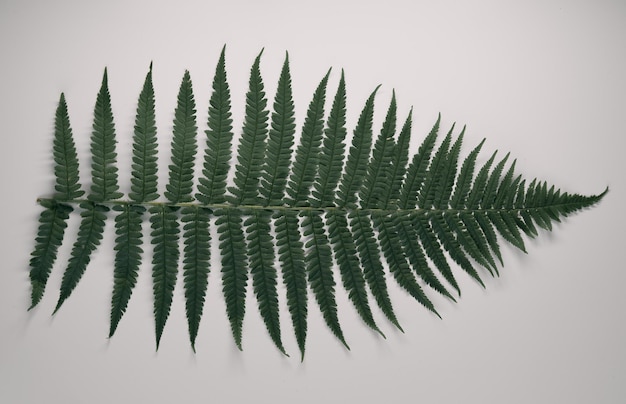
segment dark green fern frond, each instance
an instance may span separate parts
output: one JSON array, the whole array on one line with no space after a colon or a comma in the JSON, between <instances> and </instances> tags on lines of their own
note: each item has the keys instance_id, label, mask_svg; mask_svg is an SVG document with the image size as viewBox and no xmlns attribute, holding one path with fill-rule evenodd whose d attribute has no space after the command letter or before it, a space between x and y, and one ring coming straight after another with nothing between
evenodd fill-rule
<instances>
[{"instance_id":1,"label":"dark green fern frond","mask_svg":"<svg viewBox=\"0 0 626 404\"><path fill-rule=\"evenodd\" d=\"M326 90L328 80L330 73L330 69L319 84L309 105L300 138L300 145L297 147L291 173L286 190L287 194L285 200L288 205L293 206L305 206L308 201L311 188L314 181L319 162L319 151L321 146L324 127L324 110Z\"/></svg>"},{"instance_id":2,"label":"dark green fern frond","mask_svg":"<svg viewBox=\"0 0 626 404\"><path fill-rule=\"evenodd\" d=\"M178 96L178 104L175 113L172 145L172 163L169 167L170 171L169 182L164 193L165 197L171 202L175 203L184 202L188 202L192 200L192 193L194 169L194 158L197 151L197 142L196 138L197 134L195 101L189 72L185 71L180 88Z\"/></svg>"},{"instance_id":3,"label":"dark green fern frond","mask_svg":"<svg viewBox=\"0 0 626 404\"><path fill-rule=\"evenodd\" d=\"M238 162L234 176L235 187L228 188L232 195L230 202L236 205L247 204L257 204L259 200L259 184L264 160L266 145L268 112L266 108L267 100L265 96L264 87L259 68L262 51L256 58L251 69L248 92L246 96L246 112L243 130L238 149Z\"/></svg>"},{"instance_id":4,"label":"dark green fern frond","mask_svg":"<svg viewBox=\"0 0 626 404\"><path fill-rule=\"evenodd\" d=\"M62 242L69 215L73 210L70 206L58 204L54 201L42 201L41 203L44 208L40 215L35 248L31 255L30 263L31 299L31 305L28 310L33 308L39 303L43 296L48 278L53 265L56 259L58 249Z\"/></svg>"},{"instance_id":5,"label":"dark green fern frond","mask_svg":"<svg viewBox=\"0 0 626 404\"><path fill-rule=\"evenodd\" d=\"M209 130L206 131L206 147L202 175L199 179L197 198L202 204L223 203L226 199L226 180L230 166L233 133L232 126L230 96L229 86L227 82L225 67L225 46L220 55L213 81L213 86L208 113L208 123Z\"/></svg>"},{"instance_id":6,"label":"dark green fern frond","mask_svg":"<svg viewBox=\"0 0 626 404\"><path fill-rule=\"evenodd\" d=\"M295 122L288 54L285 59L279 80L273 108L263 170L259 190L265 205L274 206L279 206L283 203L286 184L289 173L294 136L296 127Z\"/></svg>"},{"instance_id":7,"label":"dark green fern frond","mask_svg":"<svg viewBox=\"0 0 626 404\"><path fill-rule=\"evenodd\" d=\"M60 295L54 311L55 314L77 285L91 259L91 254L100 243L104 229L107 216L108 208L88 202L84 202L80 206L82 210L81 215L82 219L80 225L77 239L73 247L68 265L63 276L60 291Z\"/></svg>"},{"instance_id":8,"label":"dark green fern frond","mask_svg":"<svg viewBox=\"0 0 626 404\"><path fill-rule=\"evenodd\" d=\"M208 282L210 255L210 244L211 236L209 231L210 211L200 207L186 207L182 209L183 236L184 242L183 275L186 304L186 314L188 323L190 342L195 352L195 343L203 310Z\"/></svg>"},{"instance_id":9,"label":"dark green fern frond","mask_svg":"<svg viewBox=\"0 0 626 404\"><path fill-rule=\"evenodd\" d=\"M115 217L116 229L116 244L115 248L116 252L114 272L114 280L111 307L111 313L109 337L112 337L125 311L137 280L138 272L141 261L141 255L142 251L141 246L143 214L145 212L145 208L141 206L126 205L115 206L114 210L118 210L121 212Z\"/></svg>"},{"instance_id":10,"label":"dark green fern frond","mask_svg":"<svg viewBox=\"0 0 626 404\"><path fill-rule=\"evenodd\" d=\"M215 210L216 222L218 229L222 261L222 289L226 305L226 309L234 339L238 348L242 350L242 331L245 308L246 289L248 278L248 272L244 234L242 228L242 220L240 212L234 209Z\"/></svg>"},{"instance_id":11,"label":"dark green fern frond","mask_svg":"<svg viewBox=\"0 0 626 404\"><path fill-rule=\"evenodd\" d=\"M132 201L139 202L147 202L152 201L158 198L157 189L157 135L155 117L155 97L152 79L152 63L146 76L142 90L139 96L134 129L133 144L133 158L131 184L131 191L128 196Z\"/></svg>"},{"instance_id":12,"label":"dark green fern frond","mask_svg":"<svg viewBox=\"0 0 626 404\"><path fill-rule=\"evenodd\" d=\"M165 205L160 205L150 208L151 235L153 247L152 273L153 287L156 345L158 349L166 321L169 315L178 271L179 248L178 243L180 233L176 210Z\"/></svg>"},{"instance_id":13,"label":"dark green fern frond","mask_svg":"<svg viewBox=\"0 0 626 404\"><path fill-rule=\"evenodd\" d=\"M108 79L107 70L105 69L100 90L98 94L94 111L94 117L93 130L91 138L92 170L92 183L90 192L88 199L94 202L100 202L118 199L122 197L122 193L118 192L116 158L115 145L116 147L115 131L111 106L111 101L108 88Z\"/></svg>"},{"instance_id":14,"label":"dark green fern frond","mask_svg":"<svg viewBox=\"0 0 626 404\"><path fill-rule=\"evenodd\" d=\"M304 356L307 330L308 305L306 272L304 252L304 246L301 240L298 216L297 212L286 211L284 215L278 217L275 223L276 235L276 246L282 270L282 278L286 289L287 305L290 313L296 340L303 360Z\"/></svg>"},{"instance_id":15,"label":"dark green fern frond","mask_svg":"<svg viewBox=\"0 0 626 404\"><path fill-rule=\"evenodd\" d=\"M295 149L296 120L288 53L284 61L270 112L260 69L261 52L255 59L250 72L243 124L235 155L230 91L226 74L224 46L216 66L206 124L201 175L195 181L197 144L196 105L189 71L183 76L175 109L169 173L163 200L159 201L155 101L151 65L138 100L133 139L130 192L124 201L117 182L115 131L106 69L96 101L90 151L92 180L86 199L79 183L78 160L63 94L57 107L53 148L56 191L52 197L38 199L43 208L30 264L31 309L41 300L73 207L80 206L81 221L63 277L55 313L75 289L103 236L105 223L115 215L115 263L109 336L113 335L130 301L142 259L142 224L147 215L151 224L153 300L157 350L172 306L181 250L185 308L191 346L195 352L209 281L212 230L217 233L221 262L220 274L227 315L236 346L241 350L249 280L269 336L280 352L286 355L281 333L279 303L284 292L295 338L302 359L306 351L309 287L328 328L348 350L337 304L336 276L365 325L385 336L371 307L371 296L389 321L401 331L387 283L391 278L415 300L439 317L432 293L454 300L461 293L457 276L459 269L484 287L483 274L500 275L502 240L525 252L525 237L534 238L570 214L599 202L607 192L590 196L566 193L542 180L527 180L516 172L516 161L507 154L496 161L496 152L479 165L484 140L462 158L466 128L455 134L455 124L439 142L440 115L414 155L409 156L413 109L400 128L395 90L381 126L374 124L376 87L364 104L346 150L348 111L345 77L342 70L332 105L326 115L326 92L331 70L322 78L311 99Z\"/></svg>"}]
</instances>

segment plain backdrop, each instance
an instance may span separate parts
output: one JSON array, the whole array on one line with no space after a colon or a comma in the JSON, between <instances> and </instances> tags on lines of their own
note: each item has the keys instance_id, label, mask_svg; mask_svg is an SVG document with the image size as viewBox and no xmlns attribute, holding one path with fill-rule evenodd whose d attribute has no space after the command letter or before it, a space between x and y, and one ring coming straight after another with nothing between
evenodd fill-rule
<instances>
[{"instance_id":1,"label":"plain backdrop","mask_svg":"<svg viewBox=\"0 0 626 404\"><path fill-rule=\"evenodd\" d=\"M622 403L626 401L626 350L624 237L626 104L626 4L622 1L282 1L0 1L0 167L2 224L0 228L0 403L166 403L170 402L259 403L379 402L462 403ZM109 222L104 239L76 290L57 314L51 316L79 220L72 218L40 306L28 313L30 288L27 271L40 211L35 199L53 193L52 144L54 113L60 92L65 93L79 154L82 184L89 185L89 140L93 108L103 71L107 66L117 133L121 191L129 192L130 150L136 101L150 62L154 65L160 167L166 169L177 89L186 68L193 79L200 131L205 130L211 82L220 50L225 43L235 132L240 135L249 70L255 56L264 48L261 66L268 96L272 100L285 51L289 51L298 128L302 123L309 100L321 77L332 67L329 88L332 94L344 68L348 91L348 126L352 129L367 95L380 83L375 120L377 133L394 88L401 120L414 108L413 153L440 113L443 128L467 126L462 156L486 137L479 164L496 150L517 159L517 170L529 180L536 177L571 193L594 194L611 189L600 205L572 216L527 244L528 255L503 242L504 266L498 279L485 275L486 290L453 265L463 293L457 305L430 293L444 320L427 312L398 287L390 283L390 294L405 334L395 330L376 307L373 314L387 336L386 341L362 324L341 286L337 290L339 314L351 351L345 350L326 327L311 295L306 359L301 363L285 305L284 286L279 287L284 344L291 357L283 357L271 344L250 289L244 326L244 352L238 351L232 340L221 293L217 248L214 255L205 310L194 355L189 345L180 277L159 352L155 351L149 253L127 311L113 339L107 339L113 263L113 228Z\"/></svg>"}]
</instances>

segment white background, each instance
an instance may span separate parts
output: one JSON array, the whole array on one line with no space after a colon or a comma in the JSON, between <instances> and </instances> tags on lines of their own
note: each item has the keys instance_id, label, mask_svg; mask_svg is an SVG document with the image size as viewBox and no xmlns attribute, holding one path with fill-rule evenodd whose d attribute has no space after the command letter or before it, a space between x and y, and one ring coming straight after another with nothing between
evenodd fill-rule
<instances>
[{"instance_id":1,"label":"white background","mask_svg":"<svg viewBox=\"0 0 626 404\"><path fill-rule=\"evenodd\" d=\"M239 1L159 2L11 1L0 2L0 179L2 183L0 242L0 403L231 402L618 403L626 401L626 355L624 238L626 102L626 3L619 1ZM51 317L78 221L72 218L41 304L29 313L28 263L40 210L35 198L52 193L52 141L54 113L60 92L65 92L79 152L83 184L89 183L89 138L93 108L103 69L107 65L117 131L121 189L128 193L130 147L136 100L149 64L153 60L161 163L167 165L175 96L185 68L190 70L196 95L200 130L205 130L210 84L222 45L227 44L227 67L232 93L235 131L240 132L249 69L256 54L265 47L261 68L271 100L285 52L289 50L298 122L300 126L312 92L329 67L333 67L329 89L334 93L341 68L346 70L350 127L369 93L381 83L375 124L379 125L395 87L402 118L414 107L413 151L441 111L445 130L454 122L467 126L464 156L485 137L481 163L496 149L517 158L517 169L528 179L539 177L566 191L592 195L610 186L609 195L596 207L575 215L527 244L527 256L504 244L505 266L499 279L485 277L486 291L454 267L464 294L457 305L432 295L444 320L429 314L394 284L389 290L405 334L394 330L377 308L373 313L388 338L384 340L361 324L340 285L337 292L340 319L352 351L346 351L328 331L311 296L306 359L300 364L281 285L283 338L291 358L284 357L271 345L250 292L244 329L244 351L239 353L232 340L221 293L218 261L214 263L195 355L189 347L180 278L159 352L155 352L149 257L144 265L127 311L113 339L107 340L113 257L113 226L108 226L101 246L74 293L57 314Z\"/></svg>"}]
</instances>

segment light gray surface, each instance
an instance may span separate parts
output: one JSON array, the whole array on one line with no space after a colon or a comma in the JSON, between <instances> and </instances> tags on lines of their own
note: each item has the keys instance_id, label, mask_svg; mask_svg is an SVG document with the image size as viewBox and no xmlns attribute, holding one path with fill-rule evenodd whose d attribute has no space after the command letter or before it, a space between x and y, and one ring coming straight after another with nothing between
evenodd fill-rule
<instances>
[{"instance_id":1,"label":"light gray surface","mask_svg":"<svg viewBox=\"0 0 626 404\"><path fill-rule=\"evenodd\" d=\"M261 402L586 403L620 403L626 401L626 353L624 243L626 88L626 7L622 1L479 2L322 1L142 2L31 2L3 1L0 5L0 121L3 125L0 151L1 209L5 216L0 232L0 320L0 403L221 402ZM377 309L374 313L388 339L383 341L360 322L340 286L337 293L341 320L352 351L346 352L326 328L311 295L307 358L300 364L281 288L283 339L291 358L283 358L270 342L250 292L244 329L244 353L235 350L220 289L217 260L211 274L206 306L194 355L189 347L180 277L159 353L154 350L150 269L146 259L132 300L114 338L107 340L109 303L112 284L112 226L108 226L101 246L75 291L56 316L50 317L78 221L72 219L41 305L29 313L28 262L40 210L35 199L50 193L53 182L51 148L54 112L60 91L65 92L80 156L82 183L89 182L88 152L92 112L103 69L107 65L117 130L121 189L127 193L130 146L136 99L149 64L153 60L161 166L168 164L172 114L183 70L190 69L196 95L200 130L204 130L211 80L222 44L227 44L227 67L232 91L235 132L240 133L249 68L258 51L265 46L262 67L268 95L272 99L285 50L289 50L299 127L315 85L332 65L330 88L335 91L341 67L346 70L350 127L368 94L380 83L376 121L379 126L394 87L397 92L401 116L414 106L414 150L441 111L445 130L455 121L467 127L464 156L485 136L481 163L496 149L518 158L517 168L527 178L539 177L567 191L589 194L612 188L599 207L577 214L528 245L528 256L503 246L505 266L499 279L486 278L486 292L454 266L464 294L456 306L434 296L443 320L430 315L396 286L389 291L406 334L397 333Z\"/></svg>"}]
</instances>

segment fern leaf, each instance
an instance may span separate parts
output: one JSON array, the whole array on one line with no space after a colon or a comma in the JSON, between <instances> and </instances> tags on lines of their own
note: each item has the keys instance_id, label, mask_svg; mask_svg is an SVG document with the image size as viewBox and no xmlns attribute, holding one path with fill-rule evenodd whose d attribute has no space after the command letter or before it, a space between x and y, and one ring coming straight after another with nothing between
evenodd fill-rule
<instances>
[{"instance_id":1,"label":"fern leaf","mask_svg":"<svg viewBox=\"0 0 626 404\"><path fill-rule=\"evenodd\" d=\"M30 267L30 275L32 291L30 310L37 305L43 296L48 278L56 258L58 249L62 242L69 214L73 211L72 207L54 202L47 202L41 201L42 205L45 209L40 216L35 248L31 254ZM79 172L78 159L72 133L66 101L63 92L60 97L55 116L55 128L53 146L53 153L55 164L54 169L56 182L55 189L60 199L65 200L77 199L83 195L79 181Z\"/></svg>"},{"instance_id":2,"label":"fern leaf","mask_svg":"<svg viewBox=\"0 0 626 404\"><path fill-rule=\"evenodd\" d=\"M196 135L197 134L195 101L189 72L185 71L181 84L178 96L178 102L175 114L173 134L173 138L171 143L172 153L172 163L169 167L170 171L169 182L166 187L165 196L169 201L175 203L191 201L194 170L194 157L197 151Z\"/></svg>"},{"instance_id":3,"label":"fern leaf","mask_svg":"<svg viewBox=\"0 0 626 404\"><path fill-rule=\"evenodd\" d=\"M283 204L285 186L288 178L295 130L294 108L292 94L288 55L285 59L279 80L273 108L271 123L265 156L264 167L259 190L265 204L271 206L279 206Z\"/></svg>"},{"instance_id":4,"label":"fern leaf","mask_svg":"<svg viewBox=\"0 0 626 404\"><path fill-rule=\"evenodd\" d=\"M115 145L116 145L114 124L110 96L108 88L108 77L107 70L105 69L100 90L98 94L94 111L94 117L93 130L91 138L92 172L92 184L90 193L88 197L90 201L97 202L108 201L121 198L122 194L118 192L116 158Z\"/></svg>"},{"instance_id":5,"label":"fern leaf","mask_svg":"<svg viewBox=\"0 0 626 404\"><path fill-rule=\"evenodd\" d=\"M308 312L307 303L307 290L306 271L304 255L304 249L299 229L299 223L297 213L292 211L286 211L284 215L278 217L275 224L277 237L276 238L276 246L279 257L281 263L283 282L286 288L287 305L289 310L297 342L301 355L301 361L304 357L307 330L307 316Z\"/></svg>"},{"instance_id":6,"label":"fern leaf","mask_svg":"<svg viewBox=\"0 0 626 404\"><path fill-rule=\"evenodd\" d=\"M81 278L91 258L92 253L100 243L104 231L107 208L93 203L86 202L80 205L82 209L81 216L82 220L79 228L77 240L74 244L69 262L62 279L59 298L53 314L57 312L66 299L69 297Z\"/></svg>"},{"instance_id":7,"label":"fern leaf","mask_svg":"<svg viewBox=\"0 0 626 404\"><path fill-rule=\"evenodd\" d=\"M300 137L300 145L296 148L295 158L292 167L292 171L287 184L285 201L290 206L304 206L309 199L310 190L314 181L319 161L319 152L322 141L324 121L323 122L326 88L330 72L329 70L317 87L309 106Z\"/></svg>"},{"instance_id":8,"label":"fern leaf","mask_svg":"<svg viewBox=\"0 0 626 404\"><path fill-rule=\"evenodd\" d=\"M270 335L276 346L283 354L287 355L282 343L280 330L276 281L277 274L274 265L274 253L272 239L270 232L270 226L271 212L257 210L243 223L248 232L247 239L248 255L253 283L253 288L256 295L260 313Z\"/></svg>"},{"instance_id":9,"label":"fern leaf","mask_svg":"<svg viewBox=\"0 0 626 404\"><path fill-rule=\"evenodd\" d=\"M202 204L223 203L226 199L226 180L230 166L233 133L232 128L230 92L225 69L225 46L220 55L213 81L213 87L208 114L208 124L209 130L206 131L206 145L202 175L199 179L197 198Z\"/></svg>"},{"instance_id":10,"label":"fern leaf","mask_svg":"<svg viewBox=\"0 0 626 404\"><path fill-rule=\"evenodd\" d=\"M131 184L131 191L128 196L132 201L139 202L147 202L152 201L158 198L157 189L157 137L155 117L155 98L152 80L152 64L146 76L142 90L139 96L134 129L133 142L133 158Z\"/></svg>"},{"instance_id":11,"label":"fern leaf","mask_svg":"<svg viewBox=\"0 0 626 404\"><path fill-rule=\"evenodd\" d=\"M79 170L78 159L69 118L66 101L63 92L59 100L59 104L56 111L55 122L55 129L53 147L53 153L55 164L54 168L56 181L55 190L60 198L68 200L76 199L82 196L84 193L79 182Z\"/></svg>"},{"instance_id":12,"label":"fern leaf","mask_svg":"<svg viewBox=\"0 0 626 404\"><path fill-rule=\"evenodd\" d=\"M222 258L222 290L225 298L227 314L235 342L238 348L242 350L242 329L245 310L245 302L248 274L244 234L242 228L242 219L239 211L232 209L215 210L220 243L219 246Z\"/></svg>"},{"instance_id":13,"label":"fern leaf","mask_svg":"<svg viewBox=\"0 0 626 404\"><path fill-rule=\"evenodd\" d=\"M114 271L114 280L111 307L110 326L109 337L112 337L126 309L137 280L137 276L141 260L141 242L142 216L145 211L145 207L126 204L113 208L121 212L115 217L116 227L116 253Z\"/></svg>"},{"instance_id":14,"label":"fern leaf","mask_svg":"<svg viewBox=\"0 0 626 404\"><path fill-rule=\"evenodd\" d=\"M129 200L122 201L117 181L115 130L106 68L95 104L91 146L91 187L85 200L79 182L78 159L63 93L56 111L53 149L56 192L53 197L37 200L43 206L35 246L30 258L31 308L40 302L74 205L80 206L81 221L63 277L55 313L75 289L102 238L109 210L115 211L115 262L109 336L113 335L130 301L142 256L142 225L147 208L151 225L152 267L156 345L158 349L170 311L178 275L179 243L183 240L183 278L189 336L194 353L208 286L212 216L220 241L222 291L235 344L242 350L242 333L249 276L262 319L274 344L285 355L280 326L278 281L279 263L293 329L302 359L306 348L308 309L307 283L330 331L349 349L338 317L334 261L344 289L363 322L383 336L375 321L369 302L369 292L390 322L401 330L387 288L387 270L401 288L438 317L427 288L455 301L448 288L461 292L450 261L482 285L480 266L498 276L497 260L502 264L501 239L525 252L524 236L532 238L574 212L597 203L608 192L590 196L570 194L539 180L528 182L515 172L516 160L507 166L509 154L495 163L496 152L477 170L477 162L484 140L460 163L465 129L454 136L454 125L436 148L441 115L415 154L409 159L412 108L396 138L397 106L395 90L377 138L373 139L375 89L363 105L346 154L346 85L343 70L326 122L325 103L330 69L313 93L292 162L296 127L289 58L285 56L270 117L260 69L261 50L251 68L242 133L234 159L230 89L226 74L224 46L216 66L208 114L203 163L194 200L193 191L197 145L196 105L189 71L182 77L174 118L166 201L158 201L155 99L151 65L138 100L134 130ZM234 187L226 187L232 158Z\"/></svg>"},{"instance_id":15,"label":"fern leaf","mask_svg":"<svg viewBox=\"0 0 626 404\"><path fill-rule=\"evenodd\" d=\"M166 321L169 315L177 276L177 269L179 254L178 240L179 226L176 213L173 208L163 205L150 208L151 235L153 247L152 275L153 283L156 348L158 349Z\"/></svg>"},{"instance_id":16,"label":"fern leaf","mask_svg":"<svg viewBox=\"0 0 626 404\"><path fill-rule=\"evenodd\" d=\"M114 272L114 281L111 306L111 316L109 337L112 337L126 309L136 282L141 258L142 230L142 218L145 208L137 205L120 205L117 210L122 211L116 218L116 256ZM152 81L152 65L151 65L138 100L133 139L133 160L131 176L131 191L129 195L130 200L136 202L148 202L157 198L157 145L155 119L155 108L154 91Z\"/></svg>"},{"instance_id":17,"label":"fern leaf","mask_svg":"<svg viewBox=\"0 0 626 404\"><path fill-rule=\"evenodd\" d=\"M237 155L238 162L234 176L235 187L228 188L232 194L231 202L235 205L246 204L257 204L259 197L259 184L264 158L266 145L268 112L266 108L267 102L259 67L262 51L256 58L251 69L249 84L249 90L246 96L246 113L242 136L239 145Z\"/></svg>"},{"instance_id":18,"label":"fern leaf","mask_svg":"<svg viewBox=\"0 0 626 404\"><path fill-rule=\"evenodd\" d=\"M53 265L56 258L58 249L62 242L69 215L73 209L68 206L59 204L53 201L42 201L41 203L44 208L40 215L39 222L39 226L36 239L36 245L31 255L30 263L31 299L31 305L29 310L33 308L39 303L43 296L48 278Z\"/></svg>"},{"instance_id":19,"label":"fern leaf","mask_svg":"<svg viewBox=\"0 0 626 404\"><path fill-rule=\"evenodd\" d=\"M183 255L183 274L186 304L186 314L188 323L190 342L195 353L195 343L203 310L208 282L210 254L209 244L211 239L209 230L210 212L205 209L197 207L186 207L182 209L183 236L185 245Z\"/></svg>"}]
</instances>

